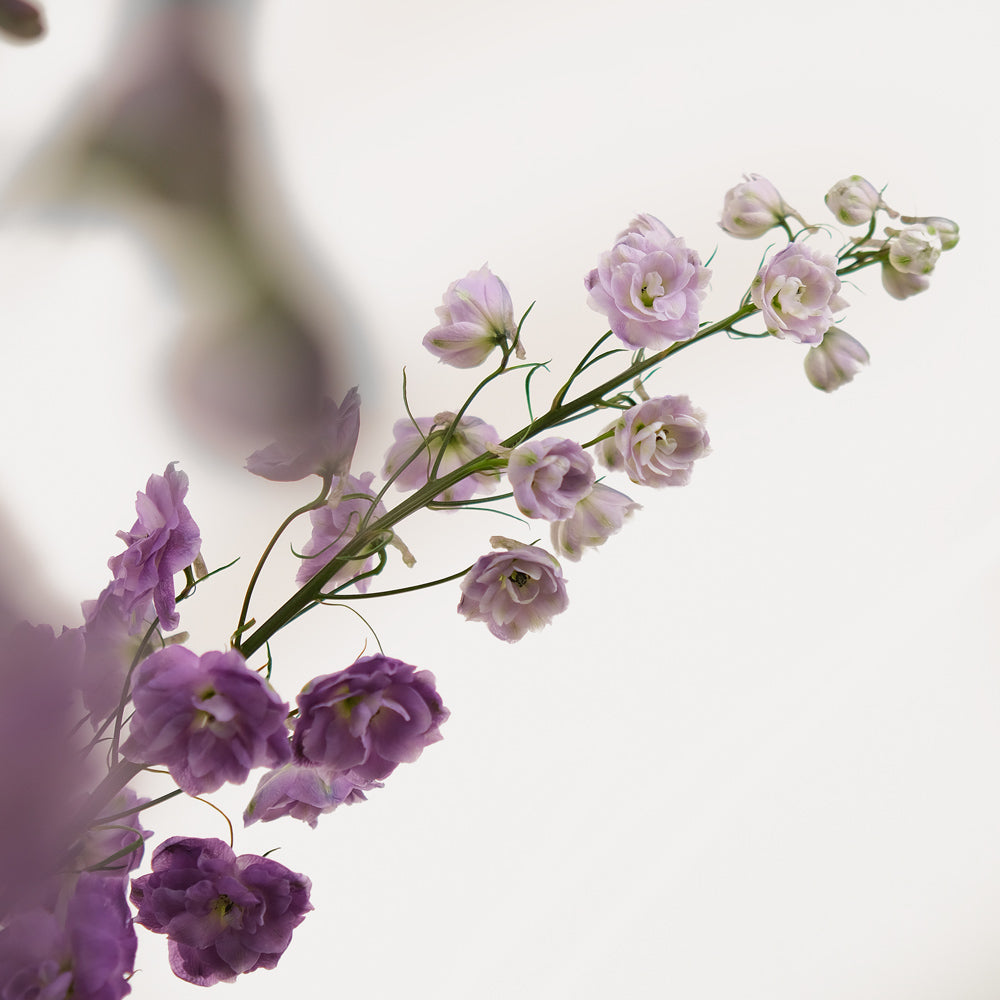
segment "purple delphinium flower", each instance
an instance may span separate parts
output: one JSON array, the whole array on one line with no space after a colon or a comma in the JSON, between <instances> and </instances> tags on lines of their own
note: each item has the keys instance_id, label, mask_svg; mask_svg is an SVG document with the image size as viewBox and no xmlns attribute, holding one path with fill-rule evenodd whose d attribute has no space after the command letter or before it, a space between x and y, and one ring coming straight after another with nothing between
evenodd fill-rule
<instances>
[{"instance_id":1,"label":"purple delphinium flower","mask_svg":"<svg viewBox=\"0 0 1000 1000\"><path fill-rule=\"evenodd\" d=\"M349 476L340 483L342 487L321 507L309 512L312 534L302 549L303 558L296 575L296 582L303 585L334 557L357 533L361 519L371 511L374 504L376 519L387 512L381 502L375 504L371 486L375 474L366 471L360 478ZM340 568L328 582L329 588L346 583L354 577L371 569L376 559L372 556L365 559L352 560ZM362 592L368 589L370 578L357 582L357 589Z\"/></svg>"},{"instance_id":2,"label":"purple delphinium flower","mask_svg":"<svg viewBox=\"0 0 1000 1000\"><path fill-rule=\"evenodd\" d=\"M73 865L76 870L91 870L106 877L126 879L129 873L140 865L144 852L144 841L152 836L152 831L142 827L140 820L140 807L147 803L148 799L141 798L130 788L126 787L103 811L105 815L118 817L107 824L91 827L80 841L73 859ZM129 852L117 858L113 856L130 848ZM126 810L136 810L125 815Z\"/></svg>"},{"instance_id":3,"label":"purple delphinium flower","mask_svg":"<svg viewBox=\"0 0 1000 1000\"><path fill-rule=\"evenodd\" d=\"M598 265L585 279L591 307L607 316L613 333L631 348L662 348L673 342L687 340L697 332L700 305L706 294L711 272L701 264L700 257L653 216L643 215L634 219L629 228L619 235L613 247L600 256Z\"/></svg>"},{"instance_id":4,"label":"purple delphinium flower","mask_svg":"<svg viewBox=\"0 0 1000 1000\"><path fill-rule=\"evenodd\" d=\"M575 507L592 489L595 479L593 459L575 441L559 438L549 438L538 441L529 442L515 449L509 457L507 475L518 507L526 516L554 521L560 521L571 516Z\"/></svg>"},{"instance_id":5,"label":"purple delphinium flower","mask_svg":"<svg viewBox=\"0 0 1000 1000\"><path fill-rule=\"evenodd\" d=\"M389 775L399 763L416 761L425 747L442 738L439 727L450 717L436 690L434 674L378 654L360 659L344 670L314 678L297 697L299 712L292 739L297 759L301 762L334 768L361 781L378 781Z\"/></svg>"},{"instance_id":6,"label":"purple delphinium flower","mask_svg":"<svg viewBox=\"0 0 1000 1000\"><path fill-rule=\"evenodd\" d=\"M612 535L620 530L625 520L637 509L641 509L641 505L632 501L629 497L601 483L596 483L589 494L580 501L569 518L552 524L550 534L556 554L577 562L586 548L600 546Z\"/></svg>"},{"instance_id":7,"label":"purple delphinium flower","mask_svg":"<svg viewBox=\"0 0 1000 1000\"><path fill-rule=\"evenodd\" d=\"M332 399L326 398L315 421L249 456L245 466L251 473L273 481L298 481L312 474L323 476L343 476L349 472L360 430L360 397L356 386L347 393L339 407Z\"/></svg>"},{"instance_id":8,"label":"purple delphinium flower","mask_svg":"<svg viewBox=\"0 0 1000 1000\"><path fill-rule=\"evenodd\" d=\"M253 768L279 766L291 758L285 721L289 708L236 651L212 652L199 656L185 647L174 645L155 652L137 668L133 690L134 713L130 725L130 735L121 748L124 756L136 763L166 766L181 789L194 796L213 791L228 781L239 785Z\"/></svg>"},{"instance_id":9,"label":"purple delphinium flower","mask_svg":"<svg viewBox=\"0 0 1000 1000\"><path fill-rule=\"evenodd\" d=\"M469 620L485 622L493 635L508 642L518 641L529 631L538 630L567 608L569 600L558 560L541 548L496 536L490 540L495 549L505 545L506 549L480 557L461 582L462 595L457 610Z\"/></svg>"},{"instance_id":10,"label":"purple delphinium flower","mask_svg":"<svg viewBox=\"0 0 1000 1000\"><path fill-rule=\"evenodd\" d=\"M836 327L830 327L819 344L810 348L806 355L804 366L807 377L813 386L829 393L852 381L854 377L870 360L868 352L860 342L844 331Z\"/></svg>"},{"instance_id":11,"label":"purple delphinium flower","mask_svg":"<svg viewBox=\"0 0 1000 1000\"><path fill-rule=\"evenodd\" d=\"M315 829L319 815L331 812L341 804L352 804L367 799L363 791L382 786L380 782L358 780L353 772L344 772L328 767L290 763L281 768L267 772L261 779L244 813L244 825L248 826L257 821L268 822L286 815L304 821Z\"/></svg>"},{"instance_id":12,"label":"purple delphinium flower","mask_svg":"<svg viewBox=\"0 0 1000 1000\"><path fill-rule=\"evenodd\" d=\"M41 907L19 912L0 930L0 996L7 1000L59 1000L70 997L74 1000L118 1000L132 992L127 978L133 970L137 944L122 882L83 872L79 877L61 920L50 910Z\"/></svg>"},{"instance_id":13,"label":"purple delphinium flower","mask_svg":"<svg viewBox=\"0 0 1000 1000\"><path fill-rule=\"evenodd\" d=\"M141 632L151 601L162 628L169 631L177 627L179 621L175 600L174 575L191 564L200 552L201 542L200 532L183 501L188 489L188 477L175 469L176 463L169 463L163 476L152 475L148 480L145 493L137 492L136 507L138 518L130 531L116 533L128 546L126 551L108 560L113 576L110 593L123 599L124 609L130 618L130 632Z\"/></svg>"},{"instance_id":14,"label":"purple delphinium flower","mask_svg":"<svg viewBox=\"0 0 1000 1000\"><path fill-rule=\"evenodd\" d=\"M395 487L403 491L416 490L428 483L428 474L439 451L444 432L455 418L455 413L443 412L432 418L417 418L416 425L408 418L397 421L393 429L395 441L386 454L382 475L388 479L399 473L394 480ZM499 433L492 427L477 417L463 416L449 440L438 469L438 477L454 471L500 442ZM496 475L479 473L468 477L441 492L435 499L442 501L469 500L475 493L489 493L495 489L498 479ZM403 468L404 464L423 442L429 442L429 448Z\"/></svg>"},{"instance_id":15,"label":"purple delphinium flower","mask_svg":"<svg viewBox=\"0 0 1000 1000\"><path fill-rule=\"evenodd\" d=\"M85 641L81 685L84 704L97 725L116 710L121 701L128 670L142 640L133 630L132 616L126 611L127 597L113 594L114 583L103 590L96 600L84 602L82 606L85 622L82 631Z\"/></svg>"},{"instance_id":16,"label":"purple delphinium flower","mask_svg":"<svg viewBox=\"0 0 1000 1000\"><path fill-rule=\"evenodd\" d=\"M424 336L422 345L444 363L463 369L475 367L482 363L497 346L511 343L516 333L511 297L504 283L485 266L452 283L444 294L442 305L435 310L441 322ZM524 357L523 347L517 344L518 357Z\"/></svg>"},{"instance_id":17,"label":"purple delphinium flower","mask_svg":"<svg viewBox=\"0 0 1000 1000\"><path fill-rule=\"evenodd\" d=\"M137 910L136 921L151 931L167 934L171 970L180 978L200 986L234 981L239 974L274 968L291 941L292 933L312 908L309 900L310 880L273 860L253 855L238 856L221 840L177 837L166 840L152 855L152 873L133 880L131 899Z\"/></svg>"},{"instance_id":18,"label":"purple delphinium flower","mask_svg":"<svg viewBox=\"0 0 1000 1000\"><path fill-rule=\"evenodd\" d=\"M692 406L687 396L665 396L645 401L625 411L613 427L615 435L600 442L598 449L599 458L611 471L624 470L635 484L659 487L687 485L694 462L709 452L709 437L704 424L704 414Z\"/></svg>"},{"instance_id":19,"label":"purple delphinium flower","mask_svg":"<svg viewBox=\"0 0 1000 1000\"><path fill-rule=\"evenodd\" d=\"M835 312L845 308L848 304L839 294L841 282L836 272L838 261L834 256L817 251L803 243L792 242L763 265L751 283L750 294L753 302L760 310L768 332L776 337L811 345L819 343L833 322Z\"/></svg>"}]
</instances>

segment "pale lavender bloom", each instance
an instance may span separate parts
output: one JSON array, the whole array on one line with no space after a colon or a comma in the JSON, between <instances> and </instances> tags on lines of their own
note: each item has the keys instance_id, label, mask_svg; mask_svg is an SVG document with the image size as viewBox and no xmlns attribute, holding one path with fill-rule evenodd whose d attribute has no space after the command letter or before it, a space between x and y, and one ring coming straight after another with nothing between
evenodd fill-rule
<instances>
[{"instance_id":1,"label":"pale lavender bloom","mask_svg":"<svg viewBox=\"0 0 1000 1000\"><path fill-rule=\"evenodd\" d=\"M520 544L514 541L497 536L490 540L494 548L508 547L504 550L481 556L461 582L462 595L457 610L469 620L484 622L492 634L507 642L517 642L528 632L540 629L568 607L568 597L560 565L553 556L540 547Z\"/></svg>"},{"instance_id":2,"label":"pale lavender bloom","mask_svg":"<svg viewBox=\"0 0 1000 1000\"><path fill-rule=\"evenodd\" d=\"M444 294L442 304L435 310L441 322L424 336L423 345L442 362L457 368L472 368L482 363L497 346L505 346L513 342L516 332L511 297L504 283L484 265L480 270L469 272L466 277L453 282ZM518 357L524 357L523 348L518 344Z\"/></svg>"},{"instance_id":3,"label":"pale lavender bloom","mask_svg":"<svg viewBox=\"0 0 1000 1000\"><path fill-rule=\"evenodd\" d=\"M290 763L281 768L267 772L262 777L244 813L244 825L248 826L257 821L270 822L286 815L301 820L316 828L319 815L329 813L342 804L353 804L367 799L363 791L382 786L380 782L359 779L353 772L343 772L334 768Z\"/></svg>"},{"instance_id":4,"label":"pale lavender bloom","mask_svg":"<svg viewBox=\"0 0 1000 1000\"><path fill-rule=\"evenodd\" d=\"M932 272L942 251L941 239L925 225L919 224L900 230L886 228L886 232L889 236L888 245L888 261L893 268L903 274L928 275Z\"/></svg>"},{"instance_id":5,"label":"pale lavender bloom","mask_svg":"<svg viewBox=\"0 0 1000 1000\"><path fill-rule=\"evenodd\" d=\"M389 775L399 763L416 761L426 746L442 739L439 728L450 716L436 691L434 674L426 670L420 671L401 661L378 654L360 659L344 670L312 679L297 697L299 715L292 738L297 759L302 762L336 769L362 781L378 781Z\"/></svg>"},{"instance_id":6,"label":"pale lavender bloom","mask_svg":"<svg viewBox=\"0 0 1000 1000\"><path fill-rule=\"evenodd\" d=\"M395 441L387 452L382 473L387 479L395 475L425 439L430 446L405 467L394 480L395 486L402 491L416 490L428 483L428 474L439 452L444 432L451 424L456 414L445 411L432 418L416 418L416 426L408 418L397 421L393 429ZM492 427L477 417L463 416L451 436L439 466L438 477L454 471L500 443L499 433ZM445 501L469 500L475 493L491 493L497 485L497 475L482 473L469 476L438 494L435 499Z\"/></svg>"},{"instance_id":7,"label":"pale lavender bloom","mask_svg":"<svg viewBox=\"0 0 1000 1000\"><path fill-rule=\"evenodd\" d=\"M770 181L758 174L744 175L744 180L725 193L720 227L730 235L743 239L753 239L762 235L782 221L791 211L784 202L780 194Z\"/></svg>"},{"instance_id":8,"label":"pale lavender bloom","mask_svg":"<svg viewBox=\"0 0 1000 1000\"><path fill-rule=\"evenodd\" d=\"M357 533L361 519L375 507L374 517L379 517L387 513L382 503L374 504L374 495L371 490L374 474L366 471L360 478L348 476L331 499L320 508L310 511L311 535L302 550L303 558L296 575L296 582L304 584L329 562ZM339 569L327 583L331 588L346 583L356 576L373 568L376 559L372 556L364 559L351 560ZM357 589L362 592L367 590L370 580L365 578L357 583Z\"/></svg>"},{"instance_id":9,"label":"pale lavender bloom","mask_svg":"<svg viewBox=\"0 0 1000 1000\"><path fill-rule=\"evenodd\" d=\"M0 930L0 997L11 1000L118 1000L132 992L127 978L133 971L137 942L122 883L85 872L79 876L62 919L49 909L39 907L18 912Z\"/></svg>"},{"instance_id":10,"label":"pale lavender bloom","mask_svg":"<svg viewBox=\"0 0 1000 1000\"><path fill-rule=\"evenodd\" d=\"M768 332L780 339L789 339L806 344L817 344L832 324L834 312L846 308L847 302L838 294L842 285L836 273L837 261L835 257L814 250L805 244L793 242L772 257L760 270L752 282L750 292L753 303L760 309Z\"/></svg>"},{"instance_id":11,"label":"pale lavender bloom","mask_svg":"<svg viewBox=\"0 0 1000 1000\"><path fill-rule=\"evenodd\" d=\"M595 480L593 459L575 441L559 438L549 438L539 441L529 442L515 449L509 457L507 473L517 506L526 516L554 521L559 521L571 516L577 504L590 492Z\"/></svg>"},{"instance_id":12,"label":"pale lavender bloom","mask_svg":"<svg viewBox=\"0 0 1000 1000\"><path fill-rule=\"evenodd\" d=\"M903 300L926 290L930 284L930 278L923 274L905 273L897 270L887 260L883 260L881 267L881 278L884 289L894 298L898 300Z\"/></svg>"},{"instance_id":13,"label":"pale lavender bloom","mask_svg":"<svg viewBox=\"0 0 1000 1000\"><path fill-rule=\"evenodd\" d=\"M869 354L862 344L844 331L832 326L825 335L821 343L811 348L807 353L804 363L806 375L813 386L826 392L831 392L850 382L853 378L869 360Z\"/></svg>"},{"instance_id":14,"label":"pale lavender bloom","mask_svg":"<svg viewBox=\"0 0 1000 1000\"><path fill-rule=\"evenodd\" d=\"M687 248L683 240L672 236L669 229L653 216L641 215L618 238L612 248L601 255L597 266L585 279L591 307L607 316L613 333L632 348L661 348L672 342L687 340L697 332L700 305L706 294L711 271L702 266L698 253Z\"/></svg>"},{"instance_id":15,"label":"pale lavender bloom","mask_svg":"<svg viewBox=\"0 0 1000 1000\"><path fill-rule=\"evenodd\" d=\"M629 497L601 483L596 483L591 492L578 503L571 517L551 524L551 537L556 554L577 562L586 548L600 546L612 535L619 531L628 517L636 510L641 509L641 505L632 501Z\"/></svg>"},{"instance_id":16,"label":"pale lavender bloom","mask_svg":"<svg viewBox=\"0 0 1000 1000\"><path fill-rule=\"evenodd\" d=\"M645 401L625 411L614 425L614 437L604 439L598 446L598 456L605 466L614 471L625 471L633 483L654 487L681 486L688 483L694 462L709 452L709 436L704 424L704 413L692 406L687 396L665 396Z\"/></svg>"},{"instance_id":17,"label":"pale lavender bloom","mask_svg":"<svg viewBox=\"0 0 1000 1000\"><path fill-rule=\"evenodd\" d=\"M249 456L245 466L251 473L273 481L298 481L312 474L322 476L345 476L350 469L360 430L360 397L356 386L347 393L339 407L331 398L325 398L316 420Z\"/></svg>"},{"instance_id":18,"label":"pale lavender bloom","mask_svg":"<svg viewBox=\"0 0 1000 1000\"><path fill-rule=\"evenodd\" d=\"M242 783L253 768L280 766L292 757L285 722L289 708L258 673L250 669L236 650L198 654L175 644L155 652L137 668L132 694L134 706L129 737L122 747L122 754L135 763L166 766L177 784L191 796L217 790L225 782Z\"/></svg>"},{"instance_id":19,"label":"pale lavender bloom","mask_svg":"<svg viewBox=\"0 0 1000 1000\"><path fill-rule=\"evenodd\" d=\"M152 855L152 873L133 880L131 899L137 910L136 921L150 930L168 935L168 952L172 971L178 977L201 987L234 980L242 973L274 968L291 941L292 933L312 908L309 900L310 880L273 860L254 855L238 856L221 840L177 837L166 840Z\"/></svg>"},{"instance_id":20,"label":"pale lavender bloom","mask_svg":"<svg viewBox=\"0 0 1000 1000\"><path fill-rule=\"evenodd\" d=\"M836 183L825 196L825 204L841 223L850 226L868 225L875 211L883 206L880 192L866 179L858 175L853 175Z\"/></svg>"},{"instance_id":21,"label":"pale lavender bloom","mask_svg":"<svg viewBox=\"0 0 1000 1000\"><path fill-rule=\"evenodd\" d=\"M124 609L130 618L130 632L141 632L151 599L161 627L168 631L177 627L179 620L175 602L174 575L189 566L199 554L201 546L200 532L183 501L188 489L188 476L175 470L176 463L169 463L163 476L152 475L148 480L145 493L137 492L136 507L138 518L129 532L120 531L116 535L128 545L126 551L110 559L108 564L113 574L110 593L123 599Z\"/></svg>"}]
</instances>

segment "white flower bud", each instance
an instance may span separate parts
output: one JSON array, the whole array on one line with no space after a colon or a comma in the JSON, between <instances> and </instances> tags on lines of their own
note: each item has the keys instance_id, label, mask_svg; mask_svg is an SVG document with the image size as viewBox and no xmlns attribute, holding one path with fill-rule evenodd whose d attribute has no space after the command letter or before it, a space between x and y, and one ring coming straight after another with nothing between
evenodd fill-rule
<instances>
[{"instance_id":1,"label":"white flower bud","mask_svg":"<svg viewBox=\"0 0 1000 1000\"><path fill-rule=\"evenodd\" d=\"M722 218L719 224L730 235L743 239L755 239L780 223L785 217L793 214L792 210L785 204L780 194L770 181L757 174L744 175L745 180L728 191L725 195Z\"/></svg>"},{"instance_id":2,"label":"white flower bud","mask_svg":"<svg viewBox=\"0 0 1000 1000\"><path fill-rule=\"evenodd\" d=\"M869 362L869 353L856 339L837 327L829 327L821 343L811 348L807 353L804 364L806 374L811 384L825 392L831 392L850 382L860 369Z\"/></svg>"},{"instance_id":3,"label":"white flower bud","mask_svg":"<svg viewBox=\"0 0 1000 1000\"><path fill-rule=\"evenodd\" d=\"M901 221L907 225L918 224L923 224L929 233L935 236L939 239L942 251L947 251L954 248L959 240L959 225L952 220L941 217L912 217L902 216Z\"/></svg>"},{"instance_id":4,"label":"white flower bud","mask_svg":"<svg viewBox=\"0 0 1000 1000\"><path fill-rule=\"evenodd\" d=\"M929 287L930 281L925 275L905 273L898 271L888 262L883 261L881 271L882 284L885 290L894 298L898 300L903 300L925 290Z\"/></svg>"},{"instance_id":5,"label":"white flower bud","mask_svg":"<svg viewBox=\"0 0 1000 1000\"><path fill-rule=\"evenodd\" d=\"M932 272L942 250L941 240L925 225L918 224L899 231L886 227L886 232L890 237L888 242L889 262L899 272L907 274L926 275Z\"/></svg>"},{"instance_id":6,"label":"white flower bud","mask_svg":"<svg viewBox=\"0 0 1000 1000\"><path fill-rule=\"evenodd\" d=\"M840 222L849 226L867 225L878 208L883 207L880 193L869 181L858 175L853 175L836 183L826 195L824 200L827 206Z\"/></svg>"}]
</instances>

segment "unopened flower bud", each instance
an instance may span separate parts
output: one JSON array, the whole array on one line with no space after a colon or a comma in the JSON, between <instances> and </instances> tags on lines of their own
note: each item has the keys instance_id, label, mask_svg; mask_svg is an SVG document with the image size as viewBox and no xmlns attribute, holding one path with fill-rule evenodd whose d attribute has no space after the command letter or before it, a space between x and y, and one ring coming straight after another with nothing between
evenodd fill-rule
<instances>
[{"instance_id":1,"label":"unopened flower bud","mask_svg":"<svg viewBox=\"0 0 1000 1000\"><path fill-rule=\"evenodd\" d=\"M869 181L858 175L853 175L836 183L825 196L826 205L842 224L852 226L867 225L878 208L883 207L880 193Z\"/></svg>"},{"instance_id":2,"label":"unopened flower bud","mask_svg":"<svg viewBox=\"0 0 1000 1000\"><path fill-rule=\"evenodd\" d=\"M920 275L926 275L932 272L942 250L941 240L925 224L917 224L902 230L886 229L886 233L890 236L888 243L889 261L893 268L902 273Z\"/></svg>"},{"instance_id":3,"label":"unopened flower bud","mask_svg":"<svg viewBox=\"0 0 1000 1000\"><path fill-rule=\"evenodd\" d=\"M780 194L771 182L757 174L744 175L745 181L730 189L725 196L720 227L736 238L755 239L782 222L784 217L795 214L784 202Z\"/></svg>"},{"instance_id":4,"label":"unopened flower bud","mask_svg":"<svg viewBox=\"0 0 1000 1000\"><path fill-rule=\"evenodd\" d=\"M926 275L899 272L887 261L883 261L881 271L882 284L885 290L895 299L902 300L926 290L930 283L930 279Z\"/></svg>"},{"instance_id":5,"label":"unopened flower bud","mask_svg":"<svg viewBox=\"0 0 1000 1000\"><path fill-rule=\"evenodd\" d=\"M912 217L902 216L901 221L907 225L918 224L923 224L929 233L939 239L942 251L947 251L954 248L959 240L959 226L953 220L941 217Z\"/></svg>"},{"instance_id":6,"label":"unopened flower bud","mask_svg":"<svg viewBox=\"0 0 1000 1000\"><path fill-rule=\"evenodd\" d=\"M869 354L862 344L844 331L836 327L831 327L826 333L821 343L811 348L807 353L804 364L806 374L811 384L825 392L831 392L850 382L860 369L869 362Z\"/></svg>"}]
</instances>

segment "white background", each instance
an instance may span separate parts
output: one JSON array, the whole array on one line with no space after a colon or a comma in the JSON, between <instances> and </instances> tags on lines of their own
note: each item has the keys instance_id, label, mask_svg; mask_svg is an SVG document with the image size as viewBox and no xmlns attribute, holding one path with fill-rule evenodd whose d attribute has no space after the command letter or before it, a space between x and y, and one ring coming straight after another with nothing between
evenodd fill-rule
<instances>
[{"instance_id":1,"label":"white background","mask_svg":"<svg viewBox=\"0 0 1000 1000\"><path fill-rule=\"evenodd\" d=\"M572 605L549 629L510 647L454 614L455 586L363 606L387 653L433 671L452 714L443 739L363 804L324 817L314 832L289 820L237 832L237 852L268 851L313 879L315 905L278 969L244 978L230 995L467 998L682 998L686 1000L994 1000L1000 990L1000 677L995 606L1000 576L995 386L1000 355L992 313L995 93L992 15L973 2L627 4L513 0L501 4L259 0L252 28L252 63L278 177L297 227L337 291L365 408L355 472L378 467L400 407L400 367L407 365L413 410L429 414L460 404L473 378L437 365L419 346L446 284L487 260L511 290L518 312L538 300L524 334L532 359L553 359L549 390L606 327L586 303L581 279L636 211L653 212L706 258L719 246L705 319L725 315L740 298L766 244L731 241L716 226L723 194L746 170L765 174L808 219L829 222L821 197L838 178L861 172L903 213L949 215L962 223L961 245L941 260L928 292L902 303L887 298L874 271L860 276L843 325L871 350L872 367L831 397L807 384L796 344L718 339L683 353L652 381L653 392L686 393L707 412L714 450L685 490L630 492L645 508L605 548L566 568ZM10 539L5 556L76 625L78 602L100 592L138 488L173 459L186 471L209 565L244 558L182 611L197 650L224 647L248 571L271 530L313 487L256 481L178 420L165 376L184 316L151 252L110 215L71 225L38 206L6 203L0 233L2 504ZM50 0L51 35L41 46L0 49L0 180L11 182L41 154L32 144L70 124L69 110L106 69L121 2ZM275 682L287 699L311 676L344 667L372 637L353 614L327 608L275 640ZM491 533L539 534L498 516L434 514L399 530L419 560L413 572L391 566L394 587L459 569L485 550ZM166 972L164 943L143 932L136 997L199 996ZM158 835L227 836L217 814L195 803L150 814ZM524 421L517 394L497 393L475 411L507 434ZM290 594L294 561L283 554L259 593L263 613ZM214 797L237 820L249 788Z\"/></svg>"}]
</instances>

